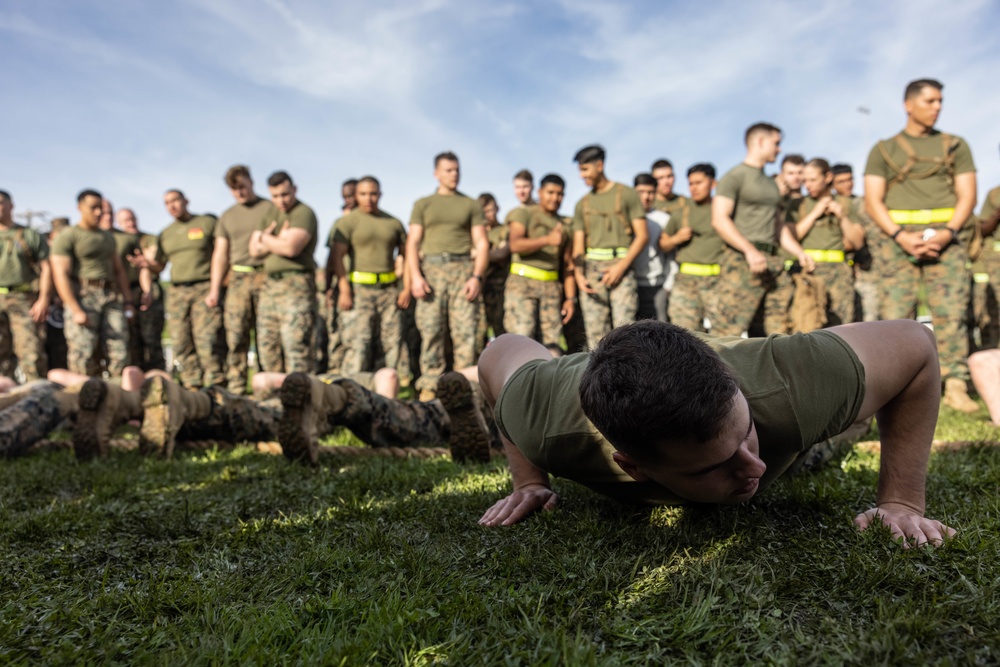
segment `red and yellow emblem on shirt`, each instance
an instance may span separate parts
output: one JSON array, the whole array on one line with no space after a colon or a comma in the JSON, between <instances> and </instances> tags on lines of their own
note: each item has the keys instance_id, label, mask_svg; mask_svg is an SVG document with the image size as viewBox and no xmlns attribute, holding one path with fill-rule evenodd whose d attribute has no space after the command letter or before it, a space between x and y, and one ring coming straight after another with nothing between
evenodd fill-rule
<instances>
[{"instance_id":1,"label":"red and yellow emblem on shirt","mask_svg":"<svg viewBox=\"0 0 1000 667\"><path fill-rule=\"evenodd\" d=\"M205 237L203 229L197 228L193 228L188 231L187 236L188 240L199 240Z\"/></svg>"}]
</instances>

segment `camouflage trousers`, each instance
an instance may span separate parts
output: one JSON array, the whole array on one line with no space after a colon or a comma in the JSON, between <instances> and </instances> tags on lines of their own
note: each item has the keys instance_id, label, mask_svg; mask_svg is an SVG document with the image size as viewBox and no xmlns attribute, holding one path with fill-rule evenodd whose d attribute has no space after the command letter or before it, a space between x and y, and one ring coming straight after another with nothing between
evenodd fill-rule
<instances>
[{"instance_id":1,"label":"camouflage trousers","mask_svg":"<svg viewBox=\"0 0 1000 667\"><path fill-rule=\"evenodd\" d=\"M879 275L874 268L867 271L861 270L855 267L854 284L860 303L860 312L855 311L855 318L861 321L870 322L879 320L881 308L881 287Z\"/></svg>"},{"instance_id":2,"label":"camouflage trousers","mask_svg":"<svg viewBox=\"0 0 1000 667\"><path fill-rule=\"evenodd\" d=\"M341 379L330 382L343 388L347 395L346 407L341 413L328 416L328 424L331 428L339 426L347 427L366 444L372 447L410 447L418 445L436 446L447 442L450 434L450 420L440 401L401 401L387 398L369 391L354 381L347 379Z\"/></svg>"},{"instance_id":3,"label":"camouflage trousers","mask_svg":"<svg viewBox=\"0 0 1000 667\"><path fill-rule=\"evenodd\" d=\"M153 300L147 310L143 311L137 309L133 318L129 323L129 355L130 363L140 367L144 371L157 369L165 371L165 361L162 343L162 336L165 325L165 307L163 293L159 284L154 282L152 289ZM134 286L132 290L133 298L138 299L140 293L138 286Z\"/></svg>"},{"instance_id":4,"label":"camouflage trousers","mask_svg":"<svg viewBox=\"0 0 1000 667\"><path fill-rule=\"evenodd\" d=\"M462 369L476 364L476 339L481 299L467 301L463 289L472 272L471 261L458 260L441 264L425 263L423 267L424 276L432 291L429 296L418 300L416 306L416 324L422 336L420 362L421 376L416 385L418 389L435 390L438 378L448 369L445 339L449 334L453 352L453 369Z\"/></svg>"},{"instance_id":5,"label":"camouflage trousers","mask_svg":"<svg viewBox=\"0 0 1000 667\"><path fill-rule=\"evenodd\" d=\"M531 337L545 345L559 345L562 332L562 319L561 310L563 299L563 287L560 281L542 281L513 274L507 280L507 292L509 302L504 319L505 330L511 333Z\"/></svg>"},{"instance_id":6,"label":"camouflage trousers","mask_svg":"<svg viewBox=\"0 0 1000 667\"><path fill-rule=\"evenodd\" d=\"M31 306L37 301L38 294L34 292L11 292L7 294L0 294L0 338L10 337L9 341L0 342L0 348L12 351L16 358L27 381L44 378L48 370L44 344L45 338L45 325L34 322L30 313Z\"/></svg>"},{"instance_id":7,"label":"camouflage trousers","mask_svg":"<svg viewBox=\"0 0 1000 667\"><path fill-rule=\"evenodd\" d=\"M400 350L402 343L402 313L396 303L400 293L401 286L398 281L387 286L353 284L353 307L348 311L340 311L340 317L348 347L348 352L340 372L347 374L361 373L371 352L374 333L378 329L386 367L395 369L399 361Z\"/></svg>"},{"instance_id":8,"label":"camouflage trousers","mask_svg":"<svg viewBox=\"0 0 1000 667\"><path fill-rule=\"evenodd\" d=\"M231 393L241 395L246 391L248 371L248 356L250 345L251 333L256 327L260 296L266 277L263 271L247 272L231 271L224 304L224 325L227 348L226 367L226 386Z\"/></svg>"},{"instance_id":9,"label":"camouflage trousers","mask_svg":"<svg viewBox=\"0 0 1000 667\"><path fill-rule=\"evenodd\" d=\"M23 454L30 446L43 439L60 425L65 416L56 397L56 392L62 390L58 384L46 383L27 391L17 402L0 410L0 457L9 458Z\"/></svg>"},{"instance_id":10,"label":"camouflage trousers","mask_svg":"<svg viewBox=\"0 0 1000 667\"><path fill-rule=\"evenodd\" d=\"M178 433L177 441L216 440L234 443L272 441L277 439L277 425L282 413L281 402L275 398L264 401L258 401L228 392L220 387L209 387L200 390L211 398L211 413L203 418L186 421Z\"/></svg>"},{"instance_id":11,"label":"camouflage trousers","mask_svg":"<svg viewBox=\"0 0 1000 667\"><path fill-rule=\"evenodd\" d=\"M173 350L174 362L178 365L181 384L189 388L219 385L224 381L222 357L218 354L217 341L222 322L222 312L219 307L209 308L204 302L209 290L209 281L188 285L173 285L169 288L166 299L166 311Z\"/></svg>"},{"instance_id":12,"label":"camouflage trousers","mask_svg":"<svg viewBox=\"0 0 1000 667\"><path fill-rule=\"evenodd\" d=\"M972 323L979 329L979 340L978 349L995 349L1000 346L1000 307L998 307L998 295L1000 295L1000 270L990 270L985 267L976 267L981 269L973 274L971 307L972 311ZM970 350L974 342L970 337Z\"/></svg>"},{"instance_id":13,"label":"camouflage trousers","mask_svg":"<svg viewBox=\"0 0 1000 667\"><path fill-rule=\"evenodd\" d=\"M88 321L86 325L78 325L73 321L71 312L65 311L65 334L68 350L69 371L90 376L100 376L100 348L106 348L107 370L111 377L119 377L127 362L128 355L129 325L124 315L122 297L120 292L91 287L80 287L77 297L80 306L86 312Z\"/></svg>"},{"instance_id":14,"label":"camouflage trousers","mask_svg":"<svg viewBox=\"0 0 1000 667\"><path fill-rule=\"evenodd\" d=\"M704 319L708 319L714 332L720 318L717 311L717 301L716 294L719 276L701 276L677 273L671 292L669 306L669 322L692 331L704 331Z\"/></svg>"},{"instance_id":15,"label":"camouflage trousers","mask_svg":"<svg viewBox=\"0 0 1000 667\"><path fill-rule=\"evenodd\" d=\"M333 293L333 305L327 309L325 321L328 339L327 344L327 368L338 372L343 366L348 352L348 348L341 314L337 305L338 292L335 286Z\"/></svg>"},{"instance_id":16,"label":"camouflage trousers","mask_svg":"<svg viewBox=\"0 0 1000 667\"><path fill-rule=\"evenodd\" d=\"M483 307L480 322L479 343L477 354L481 353L489 339L489 329L492 329L493 337L498 337L506 332L505 309L505 294L509 273L496 271L488 273L483 285L482 292Z\"/></svg>"},{"instance_id":17,"label":"camouflage trousers","mask_svg":"<svg viewBox=\"0 0 1000 667\"><path fill-rule=\"evenodd\" d=\"M814 275L822 279L826 287L827 299L827 327L854 322L855 309L854 273L852 267L845 262L817 262Z\"/></svg>"},{"instance_id":18,"label":"camouflage trousers","mask_svg":"<svg viewBox=\"0 0 1000 667\"><path fill-rule=\"evenodd\" d=\"M592 294L580 293L580 301L586 333L587 344L590 349L594 349L602 338L613 329L635 321L638 305L637 283L633 271L629 269L616 287L610 288L600 283L601 276L620 260L587 260L585 265L585 276L590 286L596 292Z\"/></svg>"},{"instance_id":19,"label":"camouflage trousers","mask_svg":"<svg viewBox=\"0 0 1000 667\"><path fill-rule=\"evenodd\" d=\"M932 319L940 363L942 377L968 380L967 356L969 351L967 313L970 296L970 277L967 267L967 254L964 247L953 244L942 253L939 261L914 264L895 243L882 244L881 271L883 292L882 313L883 319L915 319L920 287L923 285Z\"/></svg>"},{"instance_id":20,"label":"camouflage trousers","mask_svg":"<svg viewBox=\"0 0 1000 667\"><path fill-rule=\"evenodd\" d=\"M769 270L762 274L753 274L749 268L743 254L727 246L720 263L720 274L717 287L717 303L718 321L712 320L712 334L719 336L739 336L749 329L759 308L763 307L765 299L769 294L778 293L772 300L772 307L765 312L764 330L768 333L785 332L788 327L787 309L791 298L791 279L783 270L783 260L777 256L767 257ZM779 303L784 303L784 309L779 308Z\"/></svg>"},{"instance_id":21,"label":"camouflage trousers","mask_svg":"<svg viewBox=\"0 0 1000 667\"><path fill-rule=\"evenodd\" d=\"M260 360L265 372L301 372L312 373L315 369L314 338L317 308L313 273L295 273L277 278L269 275L260 296L257 324L257 346Z\"/></svg>"}]
</instances>

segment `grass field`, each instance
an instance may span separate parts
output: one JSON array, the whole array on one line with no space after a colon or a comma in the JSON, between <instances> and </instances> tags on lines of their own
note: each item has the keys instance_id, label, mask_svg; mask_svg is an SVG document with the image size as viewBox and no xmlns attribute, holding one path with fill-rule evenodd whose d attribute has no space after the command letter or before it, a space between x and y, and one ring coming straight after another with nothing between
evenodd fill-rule
<instances>
[{"instance_id":1,"label":"grass field","mask_svg":"<svg viewBox=\"0 0 1000 667\"><path fill-rule=\"evenodd\" d=\"M555 481L563 503L558 510L509 529L483 529L475 523L483 510L509 489L502 460L467 468L446 460L343 459L309 470L245 446L232 451L183 454L171 463L118 451L108 460L79 466L67 450L23 458L0 465L0 549L0 663L281 664L685 664L997 664L1000 660L1000 576L996 566L1000 549L1000 449L990 444L998 433L983 420L945 411L937 435L943 440L981 441L959 451L934 453L931 463L927 513L961 529L958 537L942 549L902 549L877 532L856 533L850 520L873 502L878 456L856 451L841 465L781 481L747 506L638 509L619 506L569 482Z\"/></svg>"}]
</instances>

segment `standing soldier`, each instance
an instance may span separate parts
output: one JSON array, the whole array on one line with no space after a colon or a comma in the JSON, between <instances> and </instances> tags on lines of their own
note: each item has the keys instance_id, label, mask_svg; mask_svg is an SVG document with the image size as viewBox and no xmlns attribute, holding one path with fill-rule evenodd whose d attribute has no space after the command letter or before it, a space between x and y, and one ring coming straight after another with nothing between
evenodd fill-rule
<instances>
[{"instance_id":1,"label":"standing soldier","mask_svg":"<svg viewBox=\"0 0 1000 667\"><path fill-rule=\"evenodd\" d=\"M338 305L348 347L348 352L341 372L348 375L361 373L369 356L377 318L379 325L381 345L388 368L396 370L401 346L401 310L409 306L409 281L406 277L404 256L406 243L406 233L401 221L379 209L380 183L372 176L365 176L358 181L356 189L357 207L338 221L334 237L333 264L338 283ZM346 271L344 258L350 256L351 271Z\"/></svg>"},{"instance_id":2,"label":"standing soldier","mask_svg":"<svg viewBox=\"0 0 1000 667\"><path fill-rule=\"evenodd\" d=\"M728 171L719 183L716 195L712 203L712 226L727 245L720 264L718 303L719 321L713 323L713 333L722 336L738 336L747 330L767 295L778 288L777 278L783 270L784 261L778 254L779 246L796 258L808 273L815 267L813 259L804 254L792 231L779 216L781 195L775 180L764 175L764 166L775 161L780 151L781 129L767 123L758 123L748 128L745 134L747 153L743 163ZM786 326L786 312L780 311L764 321L765 332L783 331Z\"/></svg>"},{"instance_id":3,"label":"standing soldier","mask_svg":"<svg viewBox=\"0 0 1000 667\"><path fill-rule=\"evenodd\" d=\"M861 321L875 321L879 320L881 293L878 272L879 243L883 234L866 213L863 198L853 195L854 177L851 165L842 163L833 165L831 169L833 176L833 191L848 201L851 210L850 217L861 222L865 235L865 242L863 247L854 253L853 262L855 291L858 298L856 305L855 319Z\"/></svg>"},{"instance_id":4,"label":"standing soldier","mask_svg":"<svg viewBox=\"0 0 1000 667\"><path fill-rule=\"evenodd\" d=\"M775 287L765 297L763 308L751 327L754 335L777 333L789 333L792 329L792 325L790 309L795 291L795 284L790 272L795 260L794 255L781 248L778 252L784 263L783 269L774 273ZM782 220L788 225L793 225L797 222L799 209L803 198L802 189L805 160L801 154L789 154L782 159L780 172L773 177L781 195L779 207Z\"/></svg>"},{"instance_id":5,"label":"standing soldier","mask_svg":"<svg viewBox=\"0 0 1000 667\"><path fill-rule=\"evenodd\" d=\"M268 178L270 197L277 210L276 218L262 231L253 232L250 242L250 256L264 259L264 268L267 278L260 299L257 346L261 362L266 372L315 372L314 338L316 322L315 265L314 256L318 227L316 215L311 208L297 199L297 189L287 171L277 171Z\"/></svg>"},{"instance_id":6,"label":"standing soldier","mask_svg":"<svg viewBox=\"0 0 1000 667\"><path fill-rule=\"evenodd\" d=\"M488 340L488 328L492 329L494 338L504 334L505 289L511 261L511 252L508 244L509 224L501 224L498 219L499 207L494 196L490 193L482 193L477 199L482 209L490 248L489 253L489 261L483 286L483 316L481 317L479 343L477 354L481 352Z\"/></svg>"},{"instance_id":7,"label":"standing soldier","mask_svg":"<svg viewBox=\"0 0 1000 667\"><path fill-rule=\"evenodd\" d=\"M971 151L963 139L933 129L942 108L942 83L931 79L920 79L908 84L903 95L907 121L904 130L892 138L878 142L870 153L865 172L865 201L868 213L884 233L881 268L883 285L886 295L882 308L885 319L914 318L920 289L923 284L935 331L942 375L945 379L944 404L964 412L975 412L979 406L967 394L968 369L967 364L968 346L966 313L969 301L968 254L964 246L973 230L966 224L972 215L976 199L976 173Z\"/></svg>"},{"instance_id":8,"label":"standing soldier","mask_svg":"<svg viewBox=\"0 0 1000 667\"><path fill-rule=\"evenodd\" d=\"M547 346L559 345L563 326L572 318L577 300L575 279L573 275L569 229L571 221L558 215L564 195L565 182L559 175L549 174L542 179L539 191L539 203L517 208L508 216L510 247L513 253L508 284L510 303L505 314L505 329L511 333L532 337Z\"/></svg>"},{"instance_id":9,"label":"standing soldier","mask_svg":"<svg viewBox=\"0 0 1000 667\"><path fill-rule=\"evenodd\" d=\"M342 325L337 304L338 298L337 281L333 265L335 232L338 222L357 207L356 189L359 180L352 178L343 182L341 190L343 202L342 215L333 222L327 240L328 258L324 273L323 327L326 333L327 357L326 367L332 371L339 372L343 366L348 348L348 341L344 340ZM350 266L345 266L345 270L350 270ZM317 344L322 343L317 339Z\"/></svg>"},{"instance_id":10,"label":"standing soldier","mask_svg":"<svg viewBox=\"0 0 1000 667\"><path fill-rule=\"evenodd\" d=\"M1000 295L1000 242L995 235L1000 218L1000 185L987 193L980 215L983 245L981 254L974 264L973 299L974 320L980 330L980 349L994 349L1000 346L1000 309L997 302Z\"/></svg>"},{"instance_id":11,"label":"standing soldier","mask_svg":"<svg viewBox=\"0 0 1000 667\"><path fill-rule=\"evenodd\" d=\"M636 258L633 268L637 283L638 306L636 319L655 319L663 322L667 321L668 286L667 281L674 254L667 254L661 249L660 238L668 221L672 216L664 211L655 209L654 205L657 183L652 174L640 173L634 179L634 187L645 210L648 240L646 248ZM687 202L686 198L676 197ZM680 209L674 208L675 213Z\"/></svg>"},{"instance_id":12,"label":"standing soldier","mask_svg":"<svg viewBox=\"0 0 1000 667\"><path fill-rule=\"evenodd\" d=\"M52 295L45 325L45 347L48 369L66 369L68 365L68 351L65 334L64 306L53 284ZM50 223L51 227L46 240L51 249L57 236L62 232L70 228L70 218L61 217L52 219Z\"/></svg>"},{"instance_id":13,"label":"standing soldier","mask_svg":"<svg viewBox=\"0 0 1000 667\"><path fill-rule=\"evenodd\" d=\"M707 318L714 332L719 323L716 293L721 259L725 245L712 226L712 190L715 185L716 170L711 163L699 163L690 167L687 173L691 195L687 205L671 217L659 242L664 251L675 251L679 269L673 286L669 307L670 323L695 331L701 331Z\"/></svg>"},{"instance_id":14,"label":"standing soldier","mask_svg":"<svg viewBox=\"0 0 1000 667\"><path fill-rule=\"evenodd\" d=\"M5 317L12 339L13 349L26 380L31 381L44 378L48 372L44 344L44 328L52 293L52 280L49 262L49 247L45 239L33 229L15 224L12 217L13 202L9 192L0 191L0 316Z\"/></svg>"},{"instance_id":15,"label":"standing soldier","mask_svg":"<svg viewBox=\"0 0 1000 667\"><path fill-rule=\"evenodd\" d=\"M421 401L434 399L437 380L446 371L445 336L450 331L453 354L453 369L458 370L475 365L476 330L479 318L480 294L489 259L489 244L481 207L476 201L457 191L460 175L458 156L446 151L436 156L434 174L439 184L436 193L416 201L412 212L406 249L407 267L411 272L411 291L416 303L416 323L422 337L420 362L421 376L417 383Z\"/></svg>"},{"instance_id":16,"label":"standing soldier","mask_svg":"<svg viewBox=\"0 0 1000 667\"><path fill-rule=\"evenodd\" d=\"M578 163L581 177L591 190L576 205L573 223L573 261L576 281L580 292L588 346L592 349L613 328L634 321L638 306L637 287L632 265L638 255L645 250L648 239L645 212L635 190L623 184L610 181L604 173L605 150L597 144L579 150L573 159Z\"/></svg>"},{"instance_id":17,"label":"standing soldier","mask_svg":"<svg viewBox=\"0 0 1000 667\"><path fill-rule=\"evenodd\" d=\"M65 307L65 332L68 349L68 365L71 372L93 376L100 375L99 350L103 342L106 347L107 371L111 377L118 377L126 366L128 354L128 320L134 316L134 307L124 268L117 254L113 235L99 228L103 198L99 192L84 189L77 198L81 219L78 224L61 232L52 246L50 260L54 285Z\"/></svg>"},{"instance_id":18,"label":"standing soldier","mask_svg":"<svg viewBox=\"0 0 1000 667\"><path fill-rule=\"evenodd\" d=\"M276 212L273 204L255 193L249 169L246 165L235 165L226 172L224 179L236 203L223 213L217 224L211 263L210 289L205 304L211 308L217 308L228 276L223 307L223 320L228 351L226 378L227 388L232 394L240 395L246 392L248 369L248 355L252 330L256 334L260 295L264 285L263 260L250 256L249 241L252 232L261 230L275 218Z\"/></svg>"},{"instance_id":19,"label":"standing soldier","mask_svg":"<svg viewBox=\"0 0 1000 667\"><path fill-rule=\"evenodd\" d=\"M159 276L153 274L143 255L147 253L155 254L157 236L140 232L137 225L137 217L132 209L122 207L117 214L118 228L110 229L115 238L117 252L126 272L133 298L139 298L139 309L130 321L130 363L140 367L145 371L157 369L164 370L165 366L162 344L162 336L165 325L165 313L163 293L159 283Z\"/></svg>"},{"instance_id":20,"label":"standing soldier","mask_svg":"<svg viewBox=\"0 0 1000 667\"><path fill-rule=\"evenodd\" d=\"M187 389L220 385L224 383L223 363L217 347L217 341L222 323L222 313L218 307L210 307L205 303L210 291L211 265L217 219L211 214L193 215L188 210L188 202L181 191L173 189L165 192L164 201L167 211L174 219L161 233L158 240L155 264L150 268L156 272L162 271L168 261L171 265L171 280L166 302L166 310L173 351L173 358L180 367L180 381Z\"/></svg>"},{"instance_id":21,"label":"standing soldier","mask_svg":"<svg viewBox=\"0 0 1000 667\"><path fill-rule=\"evenodd\" d=\"M687 198L674 192L675 175L672 163L666 159L658 159L651 165L651 173L656 182L656 196L653 207L670 215L684 207L687 203Z\"/></svg>"}]
</instances>

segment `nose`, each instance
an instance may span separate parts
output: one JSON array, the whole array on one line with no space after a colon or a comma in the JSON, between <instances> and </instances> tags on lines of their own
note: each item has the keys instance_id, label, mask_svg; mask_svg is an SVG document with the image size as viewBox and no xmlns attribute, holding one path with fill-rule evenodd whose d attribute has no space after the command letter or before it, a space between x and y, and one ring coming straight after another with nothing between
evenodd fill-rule
<instances>
[{"instance_id":1,"label":"nose","mask_svg":"<svg viewBox=\"0 0 1000 667\"><path fill-rule=\"evenodd\" d=\"M742 479L748 480L762 477L766 471L767 467L761 458L752 452L747 447L740 450L742 455L740 465L737 469L737 475Z\"/></svg>"}]
</instances>

